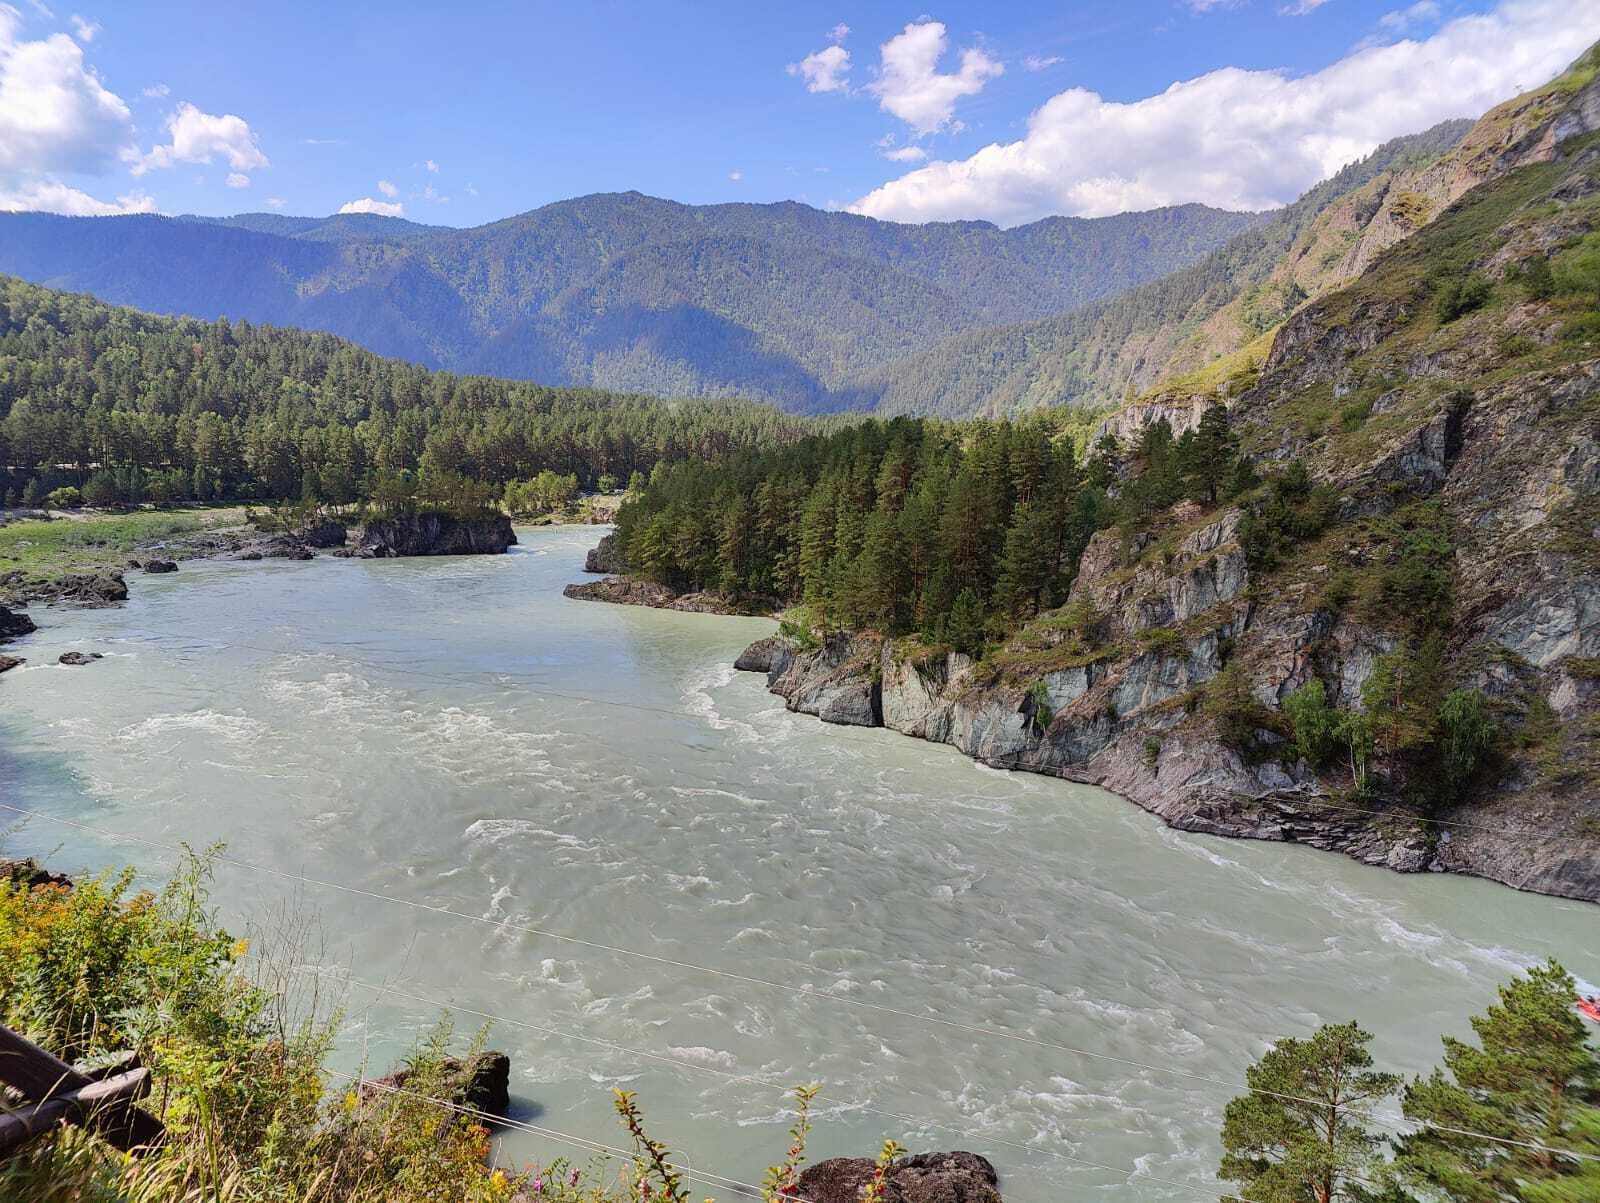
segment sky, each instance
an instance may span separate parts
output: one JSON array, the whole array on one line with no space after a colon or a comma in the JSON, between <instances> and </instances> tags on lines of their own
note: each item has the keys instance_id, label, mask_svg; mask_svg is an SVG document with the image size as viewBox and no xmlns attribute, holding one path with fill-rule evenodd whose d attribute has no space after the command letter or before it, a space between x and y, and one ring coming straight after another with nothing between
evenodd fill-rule
<instances>
[{"instance_id":1,"label":"sky","mask_svg":"<svg viewBox=\"0 0 1600 1203\"><path fill-rule=\"evenodd\" d=\"M435 225L473 226L584 193L635 190L688 203L797 201L896 221L989 220L1008 227L1055 214L1094 216L1193 201L1242 210L1280 205L1381 142L1455 116L1471 116L1552 76L1600 35L1600 0L1173 0L832 3L549 3L225 3L191 0L12 0L0 3L0 207L77 214L375 211Z\"/></svg>"}]
</instances>

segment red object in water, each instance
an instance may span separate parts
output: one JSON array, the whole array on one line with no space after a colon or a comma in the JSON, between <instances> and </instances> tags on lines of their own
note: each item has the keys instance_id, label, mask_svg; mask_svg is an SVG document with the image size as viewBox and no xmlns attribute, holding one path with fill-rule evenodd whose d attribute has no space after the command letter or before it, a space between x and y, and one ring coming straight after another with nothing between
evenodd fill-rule
<instances>
[{"instance_id":1,"label":"red object in water","mask_svg":"<svg viewBox=\"0 0 1600 1203\"><path fill-rule=\"evenodd\" d=\"M1600 998L1589 998L1578 1002L1578 1009L1588 1018L1596 1022L1600 1022Z\"/></svg>"}]
</instances>

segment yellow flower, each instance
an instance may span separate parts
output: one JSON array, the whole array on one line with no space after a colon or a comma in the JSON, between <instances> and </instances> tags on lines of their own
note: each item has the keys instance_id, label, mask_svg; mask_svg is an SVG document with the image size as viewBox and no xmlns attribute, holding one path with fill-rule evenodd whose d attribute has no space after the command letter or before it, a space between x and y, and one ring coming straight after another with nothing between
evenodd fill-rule
<instances>
[{"instance_id":1,"label":"yellow flower","mask_svg":"<svg viewBox=\"0 0 1600 1203\"><path fill-rule=\"evenodd\" d=\"M242 938L233 943L231 950L233 959L238 960L243 958L249 952L249 940Z\"/></svg>"},{"instance_id":2,"label":"yellow flower","mask_svg":"<svg viewBox=\"0 0 1600 1203\"><path fill-rule=\"evenodd\" d=\"M359 1103L357 1093L353 1090L346 1093L343 1103L345 1111L355 1111Z\"/></svg>"},{"instance_id":3,"label":"yellow flower","mask_svg":"<svg viewBox=\"0 0 1600 1203\"><path fill-rule=\"evenodd\" d=\"M508 1189L508 1179L503 1169L497 1169L490 1175L490 1184L496 1193L506 1193Z\"/></svg>"}]
</instances>

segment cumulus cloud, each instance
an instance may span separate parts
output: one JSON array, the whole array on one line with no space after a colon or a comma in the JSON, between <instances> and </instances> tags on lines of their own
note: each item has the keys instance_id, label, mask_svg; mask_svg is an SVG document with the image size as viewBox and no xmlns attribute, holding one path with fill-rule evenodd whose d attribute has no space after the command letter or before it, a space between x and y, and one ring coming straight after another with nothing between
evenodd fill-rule
<instances>
[{"instance_id":1,"label":"cumulus cloud","mask_svg":"<svg viewBox=\"0 0 1600 1203\"><path fill-rule=\"evenodd\" d=\"M1056 213L1092 216L1194 201L1235 209L1261 209L1281 204L1389 138L1427 128L1441 120L1481 112L1523 88L1555 75L1594 39L1598 0L1504 0L1494 11L1452 19L1427 38L1359 49L1320 71L1297 77L1283 71L1224 68L1175 84L1159 94L1129 103L1111 102L1081 87L1058 93L1031 115L1021 140L988 145L964 160L932 162L874 190L851 206L857 212L898 222L982 218L1012 225Z\"/></svg>"},{"instance_id":2,"label":"cumulus cloud","mask_svg":"<svg viewBox=\"0 0 1600 1203\"><path fill-rule=\"evenodd\" d=\"M401 217L404 213L403 203L387 203L368 197L348 201L339 208L338 214L374 214L392 217Z\"/></svg>"},{"instance_id":3,"label":"cumulus cloud","mask_svg":"<svg viewBox=\"0 0 1600 1203\"><path fill-rule=\"evenodd\" d=\"M101 31L102 27L98 22L91 21L75 13L70 19L78 40L86 44L92 42L97 34Z\"/></svg>"},{"instance_id":4,"label":"cumulus cloud","mask_svg":"<svg viewBox=\"0 0 1600 1203\"><path fill-rule=\"evenodd\" d=\"M743 178L743 171L736 169L729 172L728 179L733 182L742 182Z\"/></svg>"},{"instance_id":5,"label":"cumulus cloud","mask_svg":"<svg viewBox=\"0 0 1600 1203\"><path fill-rule=\"evenodd\" d=\"M432 173L436 173L440 170L438 163L430 158L425 161L423 165L428 172Z\"/></svg>"},{"instance_id":6,"label":"cumulus cloud","mask_svg":"<svg viewBox=\"0 0 1600 1203\"><path fill-rule=\"evenodd\" d=\"M1283 5L1279 10L1280 14L1291 16L1305 16L1321 7L1328 0L1295 0L1295 2Z\"/></svg>"},{"instance_id":7,"label":"cumulus cloud","mask_svg":"<svg viewBox=\"0 0 1600 1203\"><path fill-rule=\"evenodd\" d=\"M158 83L147 87L142 90L142 96L148 99L159 99L164 98L170 94L171 89L166 83Z\"/></svg>"},{"instance_id":8,"label":"cumulus cloud","mask_svg":"<svg viewBox=\"0 0 1600 1203\"><path fill-rule=\"evenodd\" d=\"M37 41L19 39L20 14L10 6L0 4L0 179L12 172L98 174L111 168L131 144L131 111L122 99L105 88L95 73L85 65L82 48L68 36L59 33Z\"/></svg>"},{"instance_id":9,"label":"cumulus cloud","mask_svg":"<svg viewBox=\"0 0 1600 1203\"><path fill-rule=\"evenodd\" d=\"M1063 61L1062 56L1051 56L1029 55L1024 58L1023 63L1025 69L1030 72L1037 72L1045 70Z\"/></svg>"},{"instance_id":10,"label":"cumulus cloud","mask_svg":"<svg viewBox=\"0 0 1600 1203\"><path fill-rule=\"evenodd\" d=\"M43 211L76 216L105 216L129 213L155 212L154 199L145 193L133 192L120 197L114 202L102 201L82 191L43 177L10 182L0 180L0 211Z\"/></svg>"},{"instance_id":11,"label":"cumulus cloud","mask_svg":"<svg viewBox=\"0 0 1600 1203\"><path fill-rule=\"evenodd\" d=\"M850 53L842 46L835 44L808 55L797 63L789 63L786 69L789 75L802 77L809 92L822 93L848 90L848 74L850 66Z\"/></svg>"},{"instance_id":12,"label":"cumulus cloud","mask_svg":"<svg viewBox=\"0 0 1600 1203\"><path fill-rule=\"evenodd\" d=\"M273 196L267 198L265 202L269 208L276 209L280 209L284 207L286 203L284 199L280 197Z\"/></svg>"},{"instance_id":13,"label":"cumulus cloud","mask_svg":"<svg viewBox=\"0 0 1600 1203\"><path fill-rule=\"evenodd\" d=\"M927 158L928 153L923 147L915 145L909 145L900 147L887 148L882 151L885 158L897 162L918 162Z\"/></svg>"},{"instance_id":14,"label":"cumulus cloud","mask_svg":"<svg viewBox=\"0 0 1600 1203\"><path fill-rule=\"evenodd\" d=\"M229 174L226 178L225 182L227 187L231 189L241 189L248 188L251 183L250 177L242 173L235 172Z\"/></svg>"},{"instance_id":15,"label":"cumulus cloud","mask_svg":"<svg viewBox=\"0 0 1600 1203\"><path fill-rule=\"evenodd\" d=\"M936 68L947 47L946 27L941 22L925 19L908 24L902 32L881 45L879 75L867 89L878 97L880 108L905 122L918 136L933 133L949 125L958 99L979 92L989 80L1003 73L1004 67L977 47L962 50L958 71L943 74Z\"/></svg>"},{"instance_id":16,"label":"cumulus cloud","mask_svg":"<svg viewBox=\"0 0 1600 1203\"><path fill-rule=\"evenodd\" d=\"M399 189L395 184L387 180L381 179L377 181L377 188L380 193L387 197L392 198L398 195Z\"/></svg>"},{"instance_id":17,"label":"cumulus cloud","mask_svg":"<svg viewBox=\"0 0 1600 1203\"><path fill-rule=\"evenodd\" d=\"M224 156L231 168L238 172L267 167L270 162L257 144L254 134L245 120L233 114L219 115L207 114L190 102L183 102L166 119L165 126L171 136L170 143L155 146L147 154L131 156L132 170L136 176L152 170L170 167L177 162L209 164L214 155Z\"/></svg>"},{"instance_id":18,"label":"cumulus cloud","mask_svg":"<svg viewBox=\"0 0 1600 1203\"><path fill-rule=\"evenodd\" d=\"M847 24L840 22L833 27L829 32L829 40L835 42L841 42L847 37L850 32L850 28Z\"/></svg>"}]
</instances>

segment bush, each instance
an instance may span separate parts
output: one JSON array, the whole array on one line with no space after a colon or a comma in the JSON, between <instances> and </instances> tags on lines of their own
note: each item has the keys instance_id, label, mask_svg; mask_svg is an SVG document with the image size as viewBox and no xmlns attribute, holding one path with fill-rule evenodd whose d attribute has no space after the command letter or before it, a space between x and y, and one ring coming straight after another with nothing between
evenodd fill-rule
<instances>
[{"instance_id":1,"label":"bush","mask_svg":"<svg viewBox=\"0 0 1600 1203\"><path fill-rule=\"evenodd\" d=\"M83 506L83 496L78 488L71 486L64 486L51 491L44 497L44 503L47 507L59 509L77 508Z\"/></svg>"},{"instance_id":2,"label":"bush","mask_svg":"<svg viewBox=\"0 0 1600 1203\"><path fill-rule=\"evenodd\" d=\"M1489 754L1495 741L1496 727L1488 712L1485 696L1476 689L1456 689L1446 695L1439 707L1436 738L1444 785L1452 794L1469 784Z\"/></svg>"},{"instance_id":3,"label":"bush","mask_svg":"<svg viewBox=\"0 0 1600 1203\"><path fill-rule=\"evenodd\" d=\"M110 472L101 471L92 475L86 483L82 493L84 503L93 507L104 508L114 506L122 502L124 498L115 478Z\"/></svg>"},{"instance_id":4,"label":"bush","mask_svg":"<svg viewBox=\"0 0 1600 1203\"><path fill-rule=\"evenodd\" d=\"M1314 770L1324 766L1339 746L1339 716L1337 710L1328 704L1322 680L1313 679L1290 693L1283 701L1282 708L1293 732L1293 747L1297 756L1304 759Z\"/></svg>"},{"instance_id":5,"label":"bush","mask_svg":"<svg viewBox=\"0 0 1600 1203\"><path fill-rule=\"evenodd\" d=\"M1486 304L1491 294L1492 286L1487 279L1475 272L1462 277L1454 277L1446 281L1435 295L1435 312L1440 324L1447 324Z\"/></svg>"}]
</instances>

